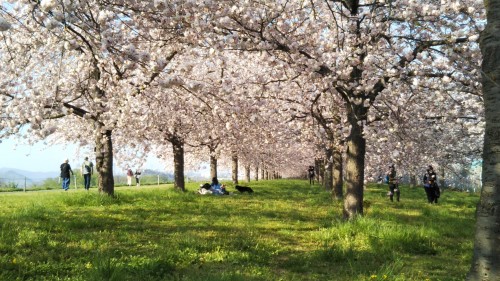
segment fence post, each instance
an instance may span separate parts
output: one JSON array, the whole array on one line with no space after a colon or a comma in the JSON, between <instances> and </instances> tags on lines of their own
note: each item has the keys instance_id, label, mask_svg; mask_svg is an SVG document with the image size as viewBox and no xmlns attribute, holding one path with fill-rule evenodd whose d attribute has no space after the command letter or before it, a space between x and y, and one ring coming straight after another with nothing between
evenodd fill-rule
<instances>
[{"instance_id":1,"label":"fence post","mask_svg":"<svg viewBox=\"0 0 500 281\"><path fill-rule=\"evenodd\" d=\"M77 189L76 177L77 176L73 174L74 178L74 181L75 189Z\"/></svg>"},{"instance_id":2,"label":"fence post","mask_svg":"<svg viewBox=\"0 0 500 281\"><path fill-rule=\"evenodd\" d=\"M157 175L157 184L159 187L160 183L160 175Z\"/></svg>"}]
</instances>

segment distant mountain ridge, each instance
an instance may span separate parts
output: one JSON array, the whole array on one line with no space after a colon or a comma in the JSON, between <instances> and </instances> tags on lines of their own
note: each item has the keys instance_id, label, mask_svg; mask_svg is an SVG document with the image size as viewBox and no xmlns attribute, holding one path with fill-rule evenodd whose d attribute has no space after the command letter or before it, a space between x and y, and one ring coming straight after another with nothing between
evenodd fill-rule
<instances>
[{"instance_id":1,"label":"distant mountain ridge","mask_svg":"<svg viewBox=\"0 0 500 281\"><path fill-rule=\"evenodd\" d=\"M58 178L60 175L60 171L54 170L56 171L42 172L36 172L25 170L13 168L7 168L3 167L5 168L0 168L0 178L22 178L22 179L26 178L30 179L34 181L42 181L46 179L53 178ZM172 173L168 173L147 169L141 174L146 175L157 175L173 177ZM120 176L120 172L116 173L116 168L115 170L114 176ZM73 168L73 171L76 173L78 169Z\"/></svg>"},{"instance_id":2,"label":"distant mountain ridge","mask_svg":"<svg viewBox=\"0 0 500 281\"><path fill-rule=\"evenodd\" d=\"M0 178L9 179L22 179L24 180L25 178L29 179L34 182L38 182L43 181L49 178L55 178L59 177L59 172L57 171L45 172L34 172L20 169L10 168L0 168Z\"/></svg>"},{"instance_id":3,"label":"distant mountain ridge","mask_svg":"<svg viewBox=\"0 0 500 281\"><path fill-rule=\"evenodd\" d=\"M37 183L43 182L47 179L59 178L60 172L56 170L47 172L36 172L25 170L13 168L4 167L0 169L0 183L16 183L24 185L25 180L28 186ZM149 169L145 169L142 173L142 175L158 175L170 179L174 179L174 174L170 172L163 172ZM198 172L187 172L186 176L192 180L204 179L205 177ZM114 176L125 176L125 173L122 174L120 170L116 169L114 171ZM76 172L79 171L76 169L72 169Z\"/></svg>"}]
</instances>

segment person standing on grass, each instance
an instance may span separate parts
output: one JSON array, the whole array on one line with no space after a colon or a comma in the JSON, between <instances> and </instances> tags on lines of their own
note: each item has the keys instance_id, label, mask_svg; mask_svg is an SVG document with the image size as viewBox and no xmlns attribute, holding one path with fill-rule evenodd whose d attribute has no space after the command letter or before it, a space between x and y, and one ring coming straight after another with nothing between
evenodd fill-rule
<instances>
[{"instance_id":1,"label":"person standing on grass","mask_svg":"<svg viewBox=\"0 0 500 281\"><path fill-rule=\"evenodd\" d=\"M438 203L438 199L440 196L440 192L439 187L437 183L437 176L433 169L434 168L430 165L429 165L423 178L424 185L424 189L429 203Z\"/></svg>"},{"instance_id":2,"label":"person standing on grass","mask_svg":"<svg viewBox=\"0 0 500 281\"><path fill-rule=\"evenodd\" d=\"M75 175L74 174L69 163L69 161L67 158L60 166L61 173L60 176L62 179L62 190L63 188L66 192L69 188L70 182L70 174L73 175Z\"/></svg>"},{"instance_id":3,"label":"person standing on grass","mask_svg":"<svg viewBox=\"0 0 500 281\"><path fill-rule=\"evenodd\" d=\"M396 201L399 202L400 200L400 191L398 186L398 182L397 175L394 164L389 165L389 170L387 173L386 177L388 178L389 190L389 197L391 202L393 202L393 199L395 193L396 195Z\"/></svg>"},{"instance_id":4,"label":"person standing on grass","mask_svg":"<svg viewBox=\"0 0 500 281\"><path fill-rule=\"evenodd\" d=\"M85 157L81 169L81 174L83 175L84 181L84 186L85 190L89 190L90 186L91 175L93 174L93 163L87 159L89 158L87 157Z\"/></svg>"},{"instance_id":5,"label":"person standing on grass","mask_svg":"<svg viewBox=\"0 0 500 281\"><path fill-rule=\"evenodd\" d=\"M141 173L139 169L137 169L135 173L136 186L140 186L140 179Z\"/></svg>"},{"instance_id":6,"label":"person standing on grass","mask_svg":"<svg viewBox=\"0 0 500 281\"><path fill-rule=\"evenodd\" d=\"M309 166L308 171L308 175L310 183L310 185L314 184L315 171L315 167L313 166Z\"/></svg>"},{"instance_id":7,"label":"person standing on grass","mask_svg":"<svg viewBox=\"0 0 500 281\"><path fill-rule=\"evenodd\" d=\"M127 170L127 185L130 186L131 186L132 182L132 178L134 174L133 173L131 169L129 167Z\"/></svg>"}]
</instances>

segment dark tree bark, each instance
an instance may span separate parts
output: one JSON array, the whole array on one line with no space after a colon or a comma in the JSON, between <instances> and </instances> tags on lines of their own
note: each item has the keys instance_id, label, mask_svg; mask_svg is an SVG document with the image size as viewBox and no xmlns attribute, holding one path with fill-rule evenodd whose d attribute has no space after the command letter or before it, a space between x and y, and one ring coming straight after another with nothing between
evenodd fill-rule
<instances>
[{"instance_id":1,"label":"dark tree bark","mask_svg":"<svg viewBox=\"0 0 500 281\"><path fill-rule=\"evenodd\" d=\"M236 153L233 153L232 158L232 181L234 184L238 184L238 157Z\"/></svg>"},{"instance_id":2,"label":"dark tree bark","mask_svg":"<svg viewBox=\"0 0 500 281\"><path fill-rule=\"evenodd\" d=\"M410 178L410 187L412 187L412 188L417 186L417 176L415 175L411 175Z\"/></svg>"},{"instance_id":3,"label":"dark tree bark","mask_svg":"<svg viewBox=\"0 0 500 281\"><path fill-rule=\"evenodd\" d=\"M259 180L259 166L257 163L255 166L255 174L254 178L256 182L257 181Z\"/></svg>"},{"instance_id":4,"label":"dark tree bark","mask_svg":"<svg viewBox=\"0 0 500 281\"><path fill-rule=\"evenodd\" d=\"M322 164L322 159L315 159L315 170L316 182L319 183L322 179L322 174L321 176L322 170L321 168Z\"/></svg>"},{"instance_id":5,"label":"dark tree bark","mask_svg":"<svg viewBox=\"0 0 500 281\"><path fill-rule=\"evenodd\" d=\"M249 182L250 182L251 178L250 177L250 170L251 172L250 168L251 169L250 165L246 165L245 167L245 171L246 181Z\"/></svg>"},{"instance_id":6,"label":"dark tree bark","mask_svg":"<svg viewBox=\"0 0 500 281\"><path fill-rule=\"evenodd\" d=\"M174 161L174 188L183 191L185 191L184 167L184 143L182 139L178 137L173 137L171 141L173 147Z\"/></svg>"},{"instance_id":7,"label":"dark tree bark","mask_svg":"<svg viewBox=\"0 0 500 281\"><path fill-rule=\"evenodd\" d=\"M333 187L333 149L331 146L325 150L325 155L326 159L325 161L324 186L325 190L330 191L332 191Z\"/></svg>"},{"instance_id":8,"label":"dark tree bark","mask_svg":"<svg viewBox=\"0 0 500 281\"><path fill-rule=\"evenodd\" d=\"M476 212L476 231L472 264L466 280L471 281L500 281L500 0L490 0L485 2L488 23L481 35L480 42L481 50L483 55L482 70L483 95L485 108L485 118L486 122L483 151L482 183L483 183L480 200Z\"/></svg>"},{"instance_id":9,"label":"dark tree bark","mask_svg":"<svg viewBox=\"0 0 500 281\"><path fill-rule=\"evenodd\" d=\"M95 140L96 168L98 175L98 191L104 193L111 196L115 195L114 194L114 188L113 165L113 154L112 135L112 131L108 130L101 134L101 126L97 125L96 129Z\"/></svg>"},{"instance_id":10,"label":"dark tree bark","mask_svg":"<svg viewBox=\"0 0 500 281\"><path fill-rule=\"evenodd\" d=\"M333 159L333 190L332 195L335 200L342 200L344 196L343 193L343 165L342 152L338 149L340 148L336 148L335 150L334 148Z\"/></svg>"},{"instance_id":11,"label":"dark tree bark","mask_svg":"<svg viewBox=\"0 0 500 281\"><path fill-rule=\"evenodd\" d=\"M364 116L366 110L361 106L350 105L352 106L347 109L348 121L351 126L351 131L347 141L346 168L346 194L344 200L344 205L343 214L345 219L352 219L360 215L363 215L363 198L364 170L366 147L366 141L363 136L363 128L360 124L357 116Z\"/></svg>"},{"instance_id":12,"label":"dark tree bark","mask_svg":"<svg viewBox=\"0 0 500 281\"><path fill-rule=\"evenodd\" d=\"M217 177L217 158L211 154L210 157L210 174L211 178Z\"/></svg>"},{"instance_id":13,"label":"dark tree bark","mask_svg":"<svg viewBox=\"0 0 500 281\"><path fill-rule=\"evenodd\" d=\"M443 166L440 167L440 173L441 171L440 175L439 180L439 187L441 188L445 188L445 170Z\"/></svg>"}]
</instances>

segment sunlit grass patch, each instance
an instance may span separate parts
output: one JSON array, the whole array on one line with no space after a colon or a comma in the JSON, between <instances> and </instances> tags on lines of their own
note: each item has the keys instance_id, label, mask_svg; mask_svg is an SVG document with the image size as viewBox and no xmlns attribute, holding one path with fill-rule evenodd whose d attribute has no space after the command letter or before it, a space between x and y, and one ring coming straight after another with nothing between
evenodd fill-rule
<instances>
[{"instance_id":1,"label":"sunlit grass patch","mask_svg":"<svg viewBox=\"0 0 500 281\"><path fill-rule=\"evenodd\" d=\"M20 194L0 193L0 280L268 280L330 280L334 275L336 280L462 280L470 264L474 226L474 208L478 195L450 192L445 192L438 206L427 204L422 188L402 188L402 202L390 202L385 195L385 186L368 186L365 192L365 216L349 222L342 220L342 202L332 201L331 194L318 185L312 186L302 179L250 182L255 193L226 196L202 196L196 193L199 183L188 183L185 194L173 189L171 185L134 188L118 187L114 198L99 194L96 190L57 191ZM233 185L228 183L229 191L235 192Z\"/></svg>"}]
</instances>

